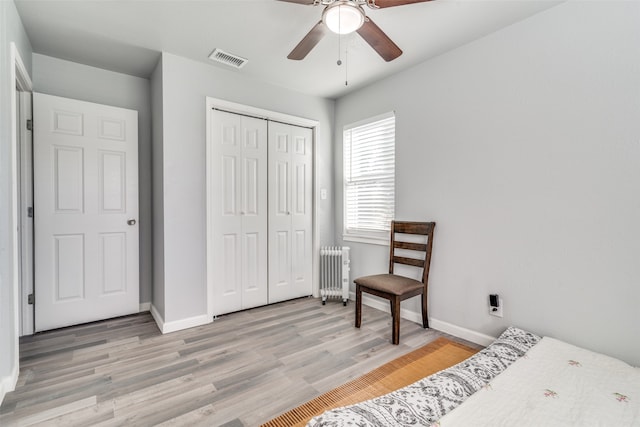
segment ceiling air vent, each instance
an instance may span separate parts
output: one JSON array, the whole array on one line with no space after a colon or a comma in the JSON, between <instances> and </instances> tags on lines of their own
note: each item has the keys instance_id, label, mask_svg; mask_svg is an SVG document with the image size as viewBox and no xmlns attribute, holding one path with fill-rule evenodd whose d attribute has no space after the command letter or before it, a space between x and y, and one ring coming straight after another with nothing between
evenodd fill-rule
<instances>
[{"instance_id":1,"label":"ceiling air vent","mask_svg":"<svg viewBox=\"0 0 640 427\"><path fill-rule=\"evenodd\" d=\"M216 48L209 56L210 59L227 65L238 69L242 68L248 61L247 59L231 54L220 49Z\"/></svg>"}]
</instances>

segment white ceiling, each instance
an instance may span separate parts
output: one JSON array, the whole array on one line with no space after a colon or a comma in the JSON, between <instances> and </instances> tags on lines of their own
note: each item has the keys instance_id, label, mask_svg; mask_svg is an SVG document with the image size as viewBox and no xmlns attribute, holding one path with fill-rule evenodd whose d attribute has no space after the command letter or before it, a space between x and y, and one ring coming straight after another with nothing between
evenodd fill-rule
<instances>
[{"instance_id":1,"label":"white ceiling","mask_svg":"<svg viewBox=\"0 0 640 427\"><path fill-rule=\"evenodd\" d=\"M162 51L232 70L227 66L211 62L207 57L215 47L248 59L244 68L233 72L310 95L335 98L377 80L474 40L555 5L561 1L553 0L440 0L377 10L366 9L367 14L405 52L397 59L386 64L356 33L347 36L327 35L302 62L289 60L285 57L320 18L323 6L310 6L272 0L85 0L16 0L15 3L31 42L34 52L110 70L147 78L154 68ZM339 52L344 65L337 66ZM348 57L345 62L344 48L348 47ZM349 78L345 86L345 70Z\"/></svg>"}]
</instances>

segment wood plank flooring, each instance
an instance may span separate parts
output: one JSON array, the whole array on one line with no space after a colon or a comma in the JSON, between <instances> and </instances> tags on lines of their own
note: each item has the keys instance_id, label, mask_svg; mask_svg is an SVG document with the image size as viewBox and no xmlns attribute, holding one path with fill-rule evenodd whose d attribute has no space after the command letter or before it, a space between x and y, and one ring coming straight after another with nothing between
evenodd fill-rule
<instances>
[{"instance_id":1,"label":"wood plank flooring","mask_svg":"<svg viewBox=\"0 0 640 427\"><path fill-rule=\"evenodd\" d=\"M441 336L452 337L431 329L424 330L417 324L402 319L400 346L391 345L391 316L364 305L362 329L353 328L354 306L330 301L324 307L318 299L304 298L223 316L208 325L162 335L150 315L145 313L42 333L20 339L21 368L16 391L7 394L0 408L0 426L153 426L257 426L280 414Z\"/></svg>"}]
</instances>

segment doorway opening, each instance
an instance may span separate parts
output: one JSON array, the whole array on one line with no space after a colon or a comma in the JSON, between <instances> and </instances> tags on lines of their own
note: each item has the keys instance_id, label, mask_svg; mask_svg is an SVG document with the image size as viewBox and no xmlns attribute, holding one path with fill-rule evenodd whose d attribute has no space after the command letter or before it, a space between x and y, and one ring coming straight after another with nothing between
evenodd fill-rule
<instances>
[{"instance_id":1,"label":"doorway opening","mask_svg":"<svg viewBox=\"0 0 640 427\"><path fill-rule=\"evenodd\" d=\"M16 45L11 42L11 55L13 66L12 80L16 82L12 95L12 146L11 150L13 207L11 214L14 233L13 240L13 247L14 259L13 265L14 275L15 309L17 314L16 337L33 334L34 330L33 279L34 268L33 263L33 181L32 145L32 82Z\"/></svg>"}]
</instances>

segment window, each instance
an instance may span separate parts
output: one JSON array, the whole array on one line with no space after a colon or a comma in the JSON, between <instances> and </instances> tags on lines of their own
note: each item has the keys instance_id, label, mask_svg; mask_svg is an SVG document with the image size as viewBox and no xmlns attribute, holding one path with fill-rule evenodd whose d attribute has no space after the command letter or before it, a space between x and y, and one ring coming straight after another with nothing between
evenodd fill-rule
<instances>
[{"instance_id":1,"label":"window","mask_svg":"<svg viewBox=\"0 0 640 427\"><path fill-rule=\"evenodd\" d=\"M345 126L343 135L344 155L344 225L343 238L347 240L383 244L389 244L390 221L394 218L395 206L395 116L392 112L350 125Z\"/></svg>"}]
</instances>

